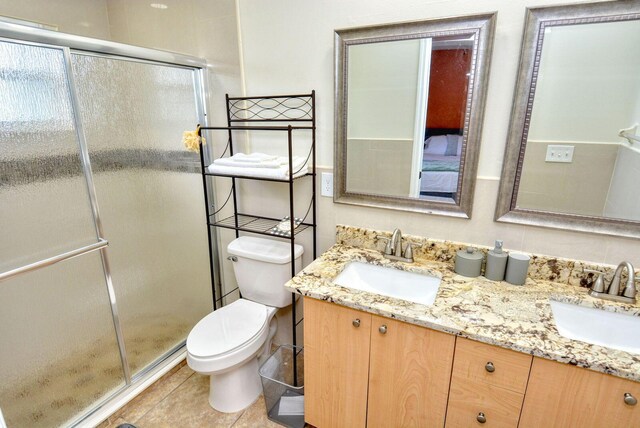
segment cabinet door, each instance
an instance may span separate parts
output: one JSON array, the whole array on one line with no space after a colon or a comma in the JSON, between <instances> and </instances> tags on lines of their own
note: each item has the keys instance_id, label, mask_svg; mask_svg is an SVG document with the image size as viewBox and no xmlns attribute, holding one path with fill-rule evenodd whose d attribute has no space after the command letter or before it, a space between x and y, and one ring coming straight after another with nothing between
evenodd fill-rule
<instances>
[{"instance_id":1,"label":"cabinet door","mask_svg":"<svg viewBox=\"0 0 640 428\"><path fill-rule=\"evenodd\" d=\"M368 427L442 427L444 424L455 343L455 336L381 317L373 316L371 336L371 349L369 379L368 410Z\"/></svg>"},{"instance_id":2,"label":"cabinet door","mask_svg":"<svg viewBox=\"0 0 640 428\"><path fill-rule=\"evenodd\" d=\"M305 419L307 423L319 428L343 427L356 428L366 426L367 396L370 342L371 315L351 309L309 298L304 298L304 332L305 366L304 370L305 388Z\"/></svg>"},{"instance_id":3,"label":"cabinet door","mask_svg":"<svg viewBox=\"0 0 640 428\"><path fill-rule=\"evenodd\" d=\"M538 358L534 358L533 364L522 411L520 427L579 427L583 428L594 427L640 427L640 404L632 405L625 404L624 397L626 392L632 394L636 399L640 399L640 383L630 381L572 366Z\"/></svg>"}]
</instances>

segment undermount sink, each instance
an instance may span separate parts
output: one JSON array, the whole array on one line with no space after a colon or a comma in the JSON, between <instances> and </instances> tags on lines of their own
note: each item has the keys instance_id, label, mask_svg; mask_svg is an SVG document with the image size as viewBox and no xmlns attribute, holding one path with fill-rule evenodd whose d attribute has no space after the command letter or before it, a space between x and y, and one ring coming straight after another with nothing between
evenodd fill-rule
<instances>
[{"instance_id":1,"label":"undermount sink","mask_svg":"<svg viewBox=\"0 0 640 428\"><path fill-rule=\"evenodd\" d=\"M568 338L633 353L640 353L640 317L607 311L602 309L590 308L552 300L550 302L556 326L561 335Z\"/></svg>"},{"instance_id":2,"label":"undermount sink","mask_svg":"<svg viewBox=\"0 0 640 428\"><path fill-rule=\"evenodd\" d=\"M350 262L345 268L334 280L335 284L350 288L427 305L433 305L441 280L437 277L359 262Z\"/></svg>"}]
</instances>

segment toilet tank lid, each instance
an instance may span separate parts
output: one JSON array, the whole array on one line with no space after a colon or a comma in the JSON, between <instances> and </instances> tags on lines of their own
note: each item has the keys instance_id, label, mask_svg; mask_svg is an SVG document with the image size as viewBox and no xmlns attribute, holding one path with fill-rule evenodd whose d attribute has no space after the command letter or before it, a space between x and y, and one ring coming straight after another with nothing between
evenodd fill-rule
<instances>
[{"instance_id":1,"label":"toilet tank lid","mask_svg":"<svg viewBox=\"0 0 640 428\"><path fill-rule=\"evenodd\" d=\"M246 236L242 236L232 241L227 248L229 254L269 263L280 264L290 263L291 259L291 248L289 243L269 239ZM296 244L294 248L295 259L299 258L303 254L304 250L302 246Z\"/></svg>"}]
</instances>

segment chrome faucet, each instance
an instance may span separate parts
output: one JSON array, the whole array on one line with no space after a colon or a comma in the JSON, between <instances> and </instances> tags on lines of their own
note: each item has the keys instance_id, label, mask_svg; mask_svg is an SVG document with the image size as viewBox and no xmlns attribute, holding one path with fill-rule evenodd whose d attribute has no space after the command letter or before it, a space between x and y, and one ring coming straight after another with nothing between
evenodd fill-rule
<instances>
[{"instance_id":1,"label":"chrome faucet","mask_svg":"<svg viewBox=\"0 0 640 428\"><path fill-rule=\"evenodd\" d=\"M384 252L384 257L392 260L405 262L410 263L414 262L413 256L413 252L412 247L414 243L408 242L403 255L402 246L402 233L400 229L396 228L393 233L391 238L379 237L379 238L387 241Z\"/></svg>"},{"instance_id":2,"label":"chrome faucet","mask_svg":"<svg viewBox=\"0 0 640 428\"><path fill-rule=\"evenodd\" d=\"M623 261L618 266L615 271L614 275L608 287L606 287L603 278L603 273L599 271L589 270L585 269L585 272L600 274L594 283L588 293L593 297L609 300L628 303L636 303L635 271L631 263L627 261ZM620 290L621 275L625 268L628 276L624 288Z\"/></svg>"}]
</instances>

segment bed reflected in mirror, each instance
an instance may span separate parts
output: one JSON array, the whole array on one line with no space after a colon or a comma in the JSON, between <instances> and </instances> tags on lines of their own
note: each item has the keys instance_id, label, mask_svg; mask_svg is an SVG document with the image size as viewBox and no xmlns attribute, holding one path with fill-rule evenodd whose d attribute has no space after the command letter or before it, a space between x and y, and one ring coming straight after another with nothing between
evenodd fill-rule
<instances>
[{"instance_id":1,"label":"bed reflected in mirror","mask_svg":"<svg viewBox=\"0 0 640 428\"><path fill-rule=\"evenodd\" d=\"M488 14L340 30L336 30L336 118L334 202L345 203L469 218L471 213L489 63L495 16Z\"/></svg>"}]
</instances>

